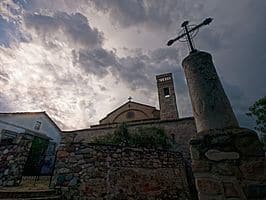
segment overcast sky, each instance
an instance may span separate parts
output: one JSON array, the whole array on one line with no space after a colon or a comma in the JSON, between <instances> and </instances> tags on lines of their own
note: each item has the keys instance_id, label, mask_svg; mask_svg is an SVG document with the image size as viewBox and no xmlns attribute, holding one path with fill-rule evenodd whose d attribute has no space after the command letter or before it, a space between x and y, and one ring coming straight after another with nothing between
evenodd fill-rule
<instances>
[{"instance_id":1,"label":"overcast sky","mask_svg":"<svg viewBox=\"0 0 266 200\"><path fill-rule=\"evenodd\" d=\"M215 20L207 27L202 28L194 41L198 49L210 52L213 56L214 62L226 92L242 126L251 126L251 121L245 115L250 105L257 99L266 95L266 38L266 28L265 24L266 14L266 0L260 0L175 0L1 0L0 2L0 111L4 112L31 111L46 111L56 122L64 130L85 128L96 123L108 113L127 101L128 96L132 96L134 101L151 105L158 107L158 101L155 75L170 72L174 74L175 85L178 107L181 117L191 116L192 114L186 83L181 65L182 60L188 53L187 45L183 43L177 43L170 48L165 45L167 41L177 35L180 30L180 24L185 20L190 20L192 24L200 23L205 17L211 17Z\"/></svg>"}]
</instances>

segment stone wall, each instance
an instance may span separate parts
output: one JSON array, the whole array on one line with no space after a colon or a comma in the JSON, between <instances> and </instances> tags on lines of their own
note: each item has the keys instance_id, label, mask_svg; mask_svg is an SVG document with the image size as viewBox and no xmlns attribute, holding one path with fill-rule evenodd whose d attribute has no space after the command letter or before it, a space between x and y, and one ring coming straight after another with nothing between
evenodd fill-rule
<instances>
[{"instance_id":1,"label":"stone wall","mask_svg":"<svg viewBox=\"0 0 266 200\"><path fill-rule=\"evenodd\" d=\"M174 138L176 145L176 150L182 153L186 160L190 160L189 146L189 142L192 137L196 134L196 130L195 123L193 118L189 117L190 118L185 118L177 120L169 120L164 121L156 120L140 122L134 122L128 123L128 127L129 133L135 132L138 128L143 127L143 128L148 127L155 127L163 129L169 138ZM75 142L84 142L86 143L91 142L97 137L108 134L112 134L116 128L117 125L109 125L103 126L94 126L93 128L81 130L73 131L67 131L63 132L62 137L62 143Z\"/></svg>"},{"instance_id":2,"label":"stone wall","mask_svg":"<svg viewBox=\"0 0 266 200\"><path fill-rule=\"evenodd\" d=\"M262 145L259 141L256 133L247 129L235 128L237 129L217 129L198 133L197 137L191 140L191 149L192 167L196 182L199 200L220 199L229 199L240 200L250 199L254 200L265 199L266 195L266 162Z\"/></svg>"},{"instance_id":3,"label":"stone wall","mask_svg":"<svg viewBox=\"0 0 266 200\"><path fill-rule=\"evenodd\" d=\"M17 136L17 137L12 144L11 144L6 145L0 144L0 186L17 186L21 183L23 169L27 159L31 146L32 140L26 136L21 134Z\"/></svg>"},{"instance_id":4,"label":"stone wall","mask_svg":"<svg viewBox=\"0 0 266 200\"><path fill-rule=\"evenodd\" d=\"M57 160L54 180L54 184L61 189L64 199L119 199L123 200L128 199L191 199L191 195L187 178L186 167L181 154L177 152L149 149L132 148L119 146L107 145L101 145L82 143L69 143L60 145L57 155Z\"/></svg>"}]
</instances>

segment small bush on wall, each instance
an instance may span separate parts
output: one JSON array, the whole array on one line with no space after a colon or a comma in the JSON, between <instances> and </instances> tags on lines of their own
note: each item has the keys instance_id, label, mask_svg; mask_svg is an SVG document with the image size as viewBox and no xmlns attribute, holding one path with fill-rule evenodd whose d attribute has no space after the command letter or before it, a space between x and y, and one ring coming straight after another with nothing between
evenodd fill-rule
<instances>
[{"instance_id":1,"label":"small bush on wall","mask_svg":"<svg viewBox=\"0 0 266 200\"><path fill-rule=\"evenodd\" d=\"M155 127L144 127L136 129L137 130L132 133L128 133L127 123L123 123L118 126L114 132L114 134L106 135L95 139L93 142L100 144L110 144L123 145L136 147L157 148L168 149L172 148L172 144L171 140L170 140L162 129Z\"/></svg>"}]
</instances>

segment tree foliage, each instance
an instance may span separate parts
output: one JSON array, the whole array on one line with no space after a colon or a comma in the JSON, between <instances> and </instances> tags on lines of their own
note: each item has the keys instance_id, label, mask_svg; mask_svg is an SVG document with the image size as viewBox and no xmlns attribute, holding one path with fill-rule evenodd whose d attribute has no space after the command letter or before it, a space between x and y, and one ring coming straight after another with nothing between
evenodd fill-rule
<instances>
[{"instance_id":1,"label":"tree foliage","mask_svg":"<svg viewBox=\"0 0 266 200\"><path fill-rule=\"evenodd\" d=\"M249 107L249 113L248 111L247 115L255 119L256 123L256 127L254 127L257 131L261 132L261 139L265 146L266 146L266 110L266 96L264 96L264 97L256 101L253 105Z\"/></svg>"},{"instance_id":2,"label":"tree foliage","mask_svg":"<svg viewBox=\"0 0 266 200\"><path fill-rule=\"evenodd\" d=\"M256 125L255 129L261 132L266 133L266 96L258 100L250 107L249 108L249 112L247 114L248 116L253 117L256 121Z\"/></svg>"},{"instance_id":3,"label":"tree foliage","mask_svg":"<svg viewBox=\"0 0 266 200\"><path fill-rule=\"evenodd\" d=\"M123 123L117 127L113 134L106 135L95 139L94 141L95 143L104 144L113 144L129 146L137 147L156 148L168 149L172 147L172 143L170 139L168 138L163 130L159 128L153 127L142 127L137 129L131 133L128 132L127 124Z\"/></svg>"}]
</instances>

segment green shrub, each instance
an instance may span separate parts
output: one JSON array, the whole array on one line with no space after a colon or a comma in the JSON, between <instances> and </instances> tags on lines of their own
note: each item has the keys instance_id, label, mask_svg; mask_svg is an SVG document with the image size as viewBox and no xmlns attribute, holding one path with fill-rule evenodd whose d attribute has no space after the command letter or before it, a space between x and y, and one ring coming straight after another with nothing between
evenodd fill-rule
<instances>
[{"instance_id":1,"label":"green shrub","mask_svg":"<svg viewBox=\"0 0 266 200\"><path fill-rule=\"evenodd\" d=\"M137 147L157 148L161 148L166 149L172 148L172 144L171 140L167 137L165 133L162 129L155 127L143 127L136 129L133 133L129 134L126 123L122 123L122 124L118 126L114 132L114 134L106 135L95 139L93 142L100 144L110 144L123 145Z\"/></svg>"}]
</instances>

